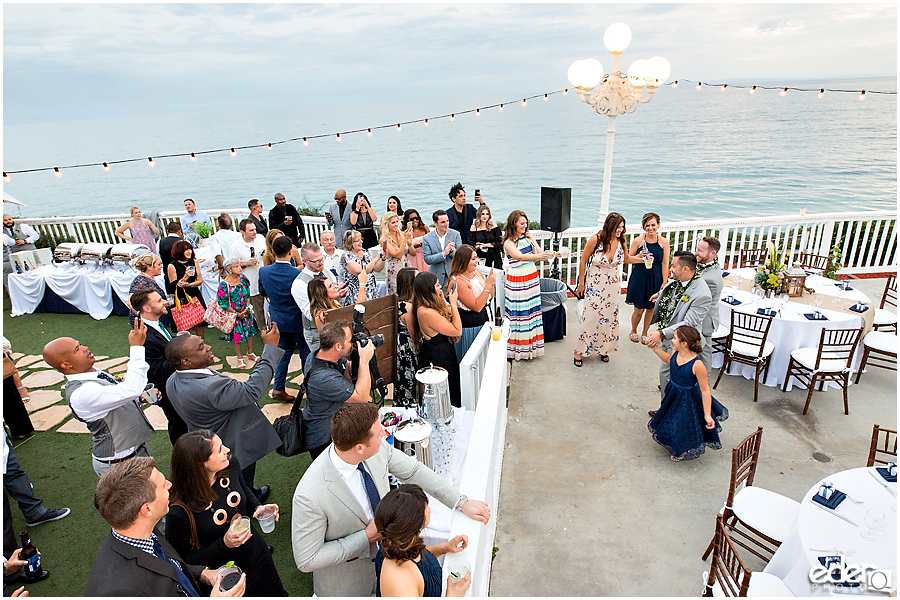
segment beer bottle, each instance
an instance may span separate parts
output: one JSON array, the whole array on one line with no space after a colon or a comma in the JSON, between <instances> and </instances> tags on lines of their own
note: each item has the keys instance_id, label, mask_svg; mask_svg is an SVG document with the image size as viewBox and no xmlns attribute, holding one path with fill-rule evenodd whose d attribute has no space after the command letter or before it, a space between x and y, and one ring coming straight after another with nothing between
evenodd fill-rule
<instances>
[{"instance_id":1,"label":"beer bottle","mask_svg":"<svg viewBox=\"0 0 900 600\"><path fill-rule=\"evenodd\" d=\"M37 577L42 571L40 557L37 550L31 541L26 530L20 533L22 550L19 557L26 562L25 569L25 573L27 577Z\"/></svg>"}]
</instances>

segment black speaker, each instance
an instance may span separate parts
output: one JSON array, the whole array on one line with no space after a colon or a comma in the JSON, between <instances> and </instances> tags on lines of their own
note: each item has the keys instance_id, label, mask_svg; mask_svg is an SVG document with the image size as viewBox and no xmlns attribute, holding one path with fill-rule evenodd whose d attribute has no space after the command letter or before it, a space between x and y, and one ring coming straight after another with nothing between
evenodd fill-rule
<instances>
[{"instance_id":1,"label":"black speaker","mask_svg":"<svg viewBox=\"0 0 900 600\"><path fill-rule=\"evenodd\" d=\"M558 233L562 232L569 228L570 224L571 202L571 188L561 188L541 187L541 229L547 231Z\"/></svg>"}]
</instances>

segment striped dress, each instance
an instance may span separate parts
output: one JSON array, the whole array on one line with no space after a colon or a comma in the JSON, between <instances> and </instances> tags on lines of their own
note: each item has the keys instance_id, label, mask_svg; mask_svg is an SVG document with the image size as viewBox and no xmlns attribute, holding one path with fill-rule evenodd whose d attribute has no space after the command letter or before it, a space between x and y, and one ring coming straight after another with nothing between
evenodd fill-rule
<instances>
[{"instance_id":1,"label":"striped dress","mask_svg":"<svg viewBox=\"0 0 900 600\"><path fill-rule=\"evenodd\" d=\"M533 261L520 261L509 255L509 269L506 276L505 314L510 323L510 331L507 349L508 358L519 360L535 358L544 354L544 339L541 306L539 275ZM533 249L530 240L522 236L516 243L517 250L523 254L533 253Z\"/></svg>"}]
</instances>

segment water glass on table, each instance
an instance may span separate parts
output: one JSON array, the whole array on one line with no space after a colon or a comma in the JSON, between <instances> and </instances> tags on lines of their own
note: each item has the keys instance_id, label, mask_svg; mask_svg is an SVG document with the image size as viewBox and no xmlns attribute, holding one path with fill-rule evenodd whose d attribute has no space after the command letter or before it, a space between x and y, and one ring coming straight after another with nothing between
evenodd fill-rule
<instances>
[{"instance_id":1,"label":"water glass on table","mask_svg":"<svg viewBox=\"0 0 900 600\"><path fill-rule=\"evenodd\" d=\"M815 314L817 318L821 316L820 308L823 301L823 297L821 293L817 292L814 295L814 304L816 308Z\"/></svg>"},{"instance_id":2,"label":"water glass on table","mask_svg":"<svg viewBox=\"0 0 900 600\"><path fill-rule=\"evenodd\" d=\"M860 534L866 539L872 541L876 541L880 535L884 534L885 524L885 514L873 508L867 510L864 519L865 528L860 530Z\"/></svg>"}]
</instances>

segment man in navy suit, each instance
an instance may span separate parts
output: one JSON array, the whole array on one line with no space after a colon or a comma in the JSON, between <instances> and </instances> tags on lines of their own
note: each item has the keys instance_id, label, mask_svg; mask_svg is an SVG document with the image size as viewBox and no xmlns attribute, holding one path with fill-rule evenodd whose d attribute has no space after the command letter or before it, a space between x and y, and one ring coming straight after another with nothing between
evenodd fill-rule
<instances>
[{"instance_id":1,"label":"man in navy suit","mask_svg":"<svg viewBox=\"0 0 900 600\"><path fill-rule=\"evenodd\" d=\"M462 243L467 243L468 235L477 211L473 205L467 204L466 199L465 190L459 182L450 189L449 196L453 203L453 205L447 209L446 213L449 219L449 227L459 232ZM476 193L475 197L481 206L484 204L480 194Z\"/></svg>"},{"instance_id":2,"label":"man in navy suit","mask_svg":"<svg viewBox=\"0 0 900 600\"><path fill-rule=\"evenodd\" d=\"M291 292L293 282L300 274L300 270L290 264L291 250L293 246L288 236L282 236L271 242L276 261L272 265L261 268L259 272L259 292L269 300L269 315L271 321L277 323L280 334L278 346L284 353L275 371L272 397L279 400L293 402L295 398L285 391L286 378L290 360L295 348L299 350L301 359L304 364L309 351L303 333L302 313Z\"/></svg>"},{"instance_id":3,"label":"man in navy suit","mask_svg":"<svg viewBox=\"0 0 900 600\"><path fill-rule=\"evenodd\" d=\"M449 220L446 212L442 210L433 212L434 229L423 237L423 244L422 248L424 260L429 265L429 271L436 274L443 288L446 284L451 268L452 257L456 249L463 243L460 234L455 230L449 228Z\"/></svg>"}]
</instances>

